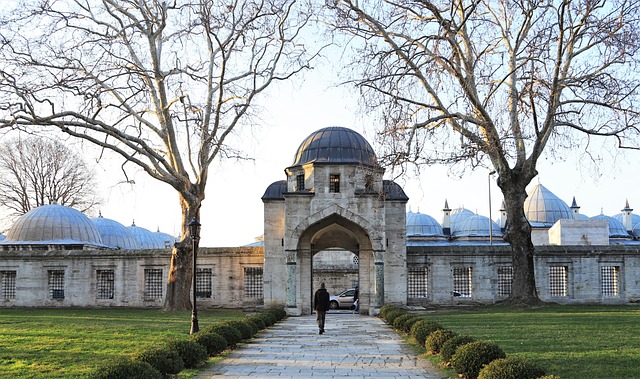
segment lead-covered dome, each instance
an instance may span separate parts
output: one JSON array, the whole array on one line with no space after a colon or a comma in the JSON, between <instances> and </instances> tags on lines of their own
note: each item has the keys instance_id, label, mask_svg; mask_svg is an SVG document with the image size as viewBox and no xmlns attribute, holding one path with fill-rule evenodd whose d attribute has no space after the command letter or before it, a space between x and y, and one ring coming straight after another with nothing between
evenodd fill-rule
<instances>
[{"instance_id":1,"label":"lead-covered dome","mask_svg":"<svg viewBox=\"0 0 640 379\"><path fill-rule=\"evenodd\" d=\"M407 237L421 237L425 236L442 237L443 233L441 225L431 216L417 212L418 213L409 212L406 216L406 233Z\"/></svg>"},{"instance_id":2,"label":"lead-covered dome","mask_svg":"<svg viewBox=\"0 0 640 379\"><path fill-rule=\"evenodd\" d=\"M31 210L20 217L16 221L11 227L8 232L4 243L18 242L22 243L26 242L40 244L46 243L51 244L84 244L103 245L100 234L92 221L81 212L72 208L55 204L45 205Z\"/></svg>"},{"instance_id":3,"label":"lead-covered dome","mask_svg":"<svg viewBox=\"0 0 640 379\"><path fill-rule=\"evenodd\" d=\"M292 166L298 166L307 163L352 164L357 164L369 166L378 166L377 158L370 144L359 133L347 128L334 126L321 129L311 134L301 143L296 152Z\"/></svg>"},{"instance_id":4,"label":"lead-covered dome","mask_svg":"<svg viewBox=\"0 0 640 379\"><path fill-rule=\"evenodd\" d=\"M105 218L100 213L100 216L92 220L99 232L103 243L109 247L123 249L136 249L138 245L136 240L126 227L117 221Z\"/></svg>"},{"instance_id":5,"label":"lead-covered dome","mask_svg":"<svg viewBox=\"0 0 640 379\"><path fill-rule=\"evenodd\" d=\"M488 217L474 214L465 218L460 222L455 225L452 229L452 236L457 238L464 237L488 237L492 236L497 237L502 237L503 234L500 228L495 222L491 221Z\"/></svg>"},{"instance_id":6,"label":"lead-covered dome","mask_svg":"<svg viewBox=\"0 0 640 379\"><path fill-rule=\"evenodd\" d=\"M550 227L556 222L561 219L573 219L573 213L567 204L546 188L540 184L536 184L529 192L524 204L525 215L533 227Z\"/></svg>"},{"instance_id":7,"label":"lead-covered dome","mask_svg":"<svg viewBox=\"0 0 640 379\"><path fill-rule=\"evenodd\" d=\"M166 247L164 242L154 233L144 228L136 226L134 222L131 226L127 227L128 230L135 239L136 239L138 248L141 249L165 249Z\"/></svg>"},{"instance_id":8,"label":"lead-covered dome","mask_svg":"<svg viewBox=\"0 0 640 379\"><path fill-rule=\"evenodd\" d=\"M613 217L608 216L603 214L595 216L590 218L596 220L600 219L608 221L609 227L609 237L621 237L625 238L630 236L628 232L622 223Z\"/></svg>"}]
</instances>

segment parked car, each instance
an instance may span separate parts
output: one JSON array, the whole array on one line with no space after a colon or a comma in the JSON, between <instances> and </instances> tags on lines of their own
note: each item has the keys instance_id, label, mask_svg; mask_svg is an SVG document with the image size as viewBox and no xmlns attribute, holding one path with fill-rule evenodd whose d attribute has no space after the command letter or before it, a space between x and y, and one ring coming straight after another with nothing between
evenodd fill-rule
<instances>
[{"instance_id":1,"label":"parked car","mask_svg":"<svg viewBox=\"0 0 640 379\"><path fill-rule=\"evenodd\" d=\"M351 288L346 290L334 296L330 296L330 309L350 308L354 302L354 298L355 288Z\"/></svg>"}]
</instances>

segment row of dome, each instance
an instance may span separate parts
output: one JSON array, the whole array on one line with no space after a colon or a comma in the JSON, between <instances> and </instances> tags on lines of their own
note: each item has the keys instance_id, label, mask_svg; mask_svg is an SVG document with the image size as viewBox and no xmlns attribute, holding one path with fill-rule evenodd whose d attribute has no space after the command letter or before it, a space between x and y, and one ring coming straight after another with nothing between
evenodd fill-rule
<instances>
[{"instance_id":1,"label":"row of dome","mask_svg":"<svg viewBox=\"0 0 640 379\"><path fill-rule=\"evenodd\" d=\"M146 229L135 225L135 221L131 226L126 227L117 221L105 218L100 214L98 218L90 219L81 212L72 208L55 204L39 206L26 213L17 219L8 231L6 236L0 236L0 244L9 245L40 245L44 244L57 245L89 245L99 247L133 250L138 249L163 249L170 248L175 241L174 237L168 234L160 232L152 232Z\"/></svg>"},{"instance_id":2,"label":"row of dome","mask_svg":"<svg viewBox=\"0 0 640 379\"><path fill-rule=\"evenodd\" d=\"M524 206L525 214L533 228L548 228L561 219L574 219L579 208L574 199L571 207L569 206L541 184L537 184L530 190ZM488 237L492 235L498 237L503 236L503 231L500 225L505 225L507 220L490 221L488 217L478 215L468 209L462 208L449 210L445 201L445 210L449 212L449 219L450 231L447 237L455 238L470 237ZM409 211L406 220L408 237L446 237L442 225L431 216L417 212L416 213ZM623 223L623 214L619 213L614 216L599 215L591 217L577 213L579 219L603 219L609 222L609 237L614 238L640 237L640 215L632 214L631 219L632 230L627 230ZM625 209L630 210L627 202ZM491 225L491 233L488 226Z\"/></svg>"}]
</instances>

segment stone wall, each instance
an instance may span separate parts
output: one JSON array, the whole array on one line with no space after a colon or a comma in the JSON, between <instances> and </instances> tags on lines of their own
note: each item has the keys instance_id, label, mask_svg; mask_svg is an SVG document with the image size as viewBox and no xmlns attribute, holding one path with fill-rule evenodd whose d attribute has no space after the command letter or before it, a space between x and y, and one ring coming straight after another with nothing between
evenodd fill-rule
<instances>
[{"instance_id":1,"label":"stone wall","mask_svg":"<svg viewBox=\"0 0 640 379\"><path fill-rule=\"evenodd\" d=\"M536 281L538 294L541 300L565 304L587 304L594 303L615 304L636 303L640 302L640 246L537 246L534 257ZM507 295L500 295L500 282L499 271L503 268L511 266L510 246L408 246L407 251L407 266L409 270L413 268L424 268L426 272L426 296L412 297L408 294L408 305L445 305L492 304L504 299ZM454 290L456 280L454 270L470 268L471 296L458 296ZM561 282L566 278L566 286Z\"/></svg>"},{"instance_id":2,"label":"stone wall","mask_svg":"<svg viewBox=\"0 0 640 379\"><path fill-rule=\"evenodd\" d=\"M22 251L3 251L0 263L0 307L116 307L159 308L163 305L170 254L167 250L120 251L116 250ZM407 274L385 277L385 287L407 288L403 298L396 298L386 303L405 305L453 305L492 304L507 297L499 293L506 280L498 273L511 265L510 248L505 246L408 246L407 251ZM640 246L538 246L534 258L538 293L542 300L565 304L627 304L640 302ZM197 298L199 308L219 307L240 308L262 307L266 298L276 299L284 296L261 292L285 286L264 286L268 279L280 283L286 282L284 273L277 278L262 277L263 281L256 282L268 269L262 272L264 256L262 247L242 247L238 248L200 248L197 268L209 271L211 276L210 296ZM353 267L335 268L314 270L314 289L319 281L324 280L332 293L337 293L351 286L359 274ZM99 298L99 272L113 272L113 295ZM159 270L158 284L160 293L147 293L145 270ZM52 294L50 272L63 272L63 292ZM456 287L469 278L469 294L456 295ZM7 275L14 272L15 276L14 295L9 287L13 279ZM364 288L361 281L361 292L371 292L373 288ZM299 296L311 298L311 291L306 291ZM425 284L416 282L416 271ZM311 281L307 275L300 280Z\"/></svg>"},{"instance_id":3,"label":"stone wall","mask_svg":"<svg viewBox=\"0 0 640 379\"><path fill-rule=\"evenodd\" d=\"M166 284L171 252L167 250L81 250L23 251L1 251L0 272L0 307L163 307ZM200 248L198 259L198 269L211 269L211 289L209 297L198 299L199 307L250 307L262 305L262 297L245 296L244 280L245 268L263 267L263 249L259 247L243 247L239 248ZM144 291L149 288L144 270L156 270L154 293L150 294ZM15 272L15 291L10 290L7 275ZM111 272L112 280L99 279L101 272ZM106 297L99 282L110 288Z\"/></svg>"}]
</instances>

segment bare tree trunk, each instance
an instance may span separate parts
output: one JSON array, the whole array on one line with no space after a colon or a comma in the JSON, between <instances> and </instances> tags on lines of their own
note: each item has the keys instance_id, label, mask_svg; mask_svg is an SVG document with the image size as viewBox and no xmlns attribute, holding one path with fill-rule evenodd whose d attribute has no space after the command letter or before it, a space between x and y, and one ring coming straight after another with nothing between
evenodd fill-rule
<instances>
[{"instance_id":1,"label":"bare tree trunk","mask_svg":"<svg viewBox=\"0 0 640 379\"><path fill-rule=\"evenodd\" d=\"M173 246L170 266L167 281L167 288L164 306L164 310L169 311L190 310L192 306L190 294L192 284L193 266L192 237L189 233L188 224L194 219L199 220L199 212L202 200L196 195L190 194L186 196L181 194L180 198L182 210L182 227L181 240Z\"/></svg>"},{"instance_id":2,"label":"bare tree trunk","mask_svg":"<svg viewBox=\"0 0 640 379\"><path fill-rule=\"evenodd\" d=\"M502 190L505 201L506 209L509 216L507 223L508 223L505 239L510 244L512 251L513 278L511 296L505 301L510 303L531 305L540 303L537 293L535 281L535 277L534 262L533 258L535 249L531 237L531 226L528 221L524 212L524 203L527 196L525 187L528 180L521 180L514 184L514 181L506 180L504 181L498 180L498 183Z\"/></svg>"}]
</instances>

